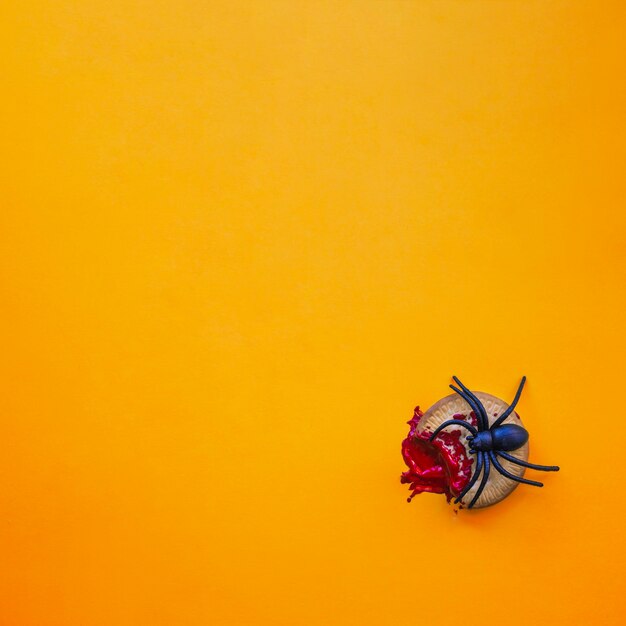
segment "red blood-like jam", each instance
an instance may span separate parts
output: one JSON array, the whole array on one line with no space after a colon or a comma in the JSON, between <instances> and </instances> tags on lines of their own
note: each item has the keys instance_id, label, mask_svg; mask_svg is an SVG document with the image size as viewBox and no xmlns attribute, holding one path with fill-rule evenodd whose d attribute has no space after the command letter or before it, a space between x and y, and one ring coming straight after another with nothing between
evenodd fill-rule
<instances>
[{"instance_id":1,"label":"red blood-like jam","mask_svg":"<svg viewBox=\"0 0 626 626\"><path fill-rule=\"evenodd\" d=\"M408 436L402 443L402 456L409 469L401 475L401 482L409 484L411 492L408 501L418 494L425 492L445 494L448 502L462 491L470 478L474 459L467 454L467 450L460 438L468 434L464 429L452 427L448 430L441 431L432 442L428 441L431 433L416 431L423 414L418 405L414 411L414 416L408 423L410 427ZM472 411L468 416L461 414L454 414L453 419L466 419L470 424L476 425L476 417Z\"/></svg>"}]
</instances>

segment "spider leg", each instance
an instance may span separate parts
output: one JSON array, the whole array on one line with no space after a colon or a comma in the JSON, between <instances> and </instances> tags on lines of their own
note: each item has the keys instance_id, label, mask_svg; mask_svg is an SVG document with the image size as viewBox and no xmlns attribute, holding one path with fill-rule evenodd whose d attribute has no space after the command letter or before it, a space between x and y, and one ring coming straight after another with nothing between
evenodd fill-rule
<instances>
[{"instance_id":1,"label":"spider leg","mask_svg":"<svg viewBox=\"0 0 626 626\"><path fill-rule=\"evenodd\" d=\"M432 442L439 432L443 429L451 425L456 425L461 426L466 428L475 436L478 432L472 425L467 422L462 420L453 419L447 421L438 426L432 434L428 440Z\"/></svg>"},{"instance_id":2,"label":"spider leg","mask_svg":"<svg viewBox=\"0 0 626 626\"><path fill-rule=\"evenodd\" d=\"M489 424L486 410L481 402L475 394L461 382L457 376L453 376L453 379L465 393L468 397L472 399L478 408L479 413L482 417L483 425L483 429L489 429Z\"/></svg>"},{"instance_id":3,"label":"spider leg","mask_svg":"<svg viewBox=\"0 0 626 626\"><path fill-rule=\"evenodd\" d=\"M528 468L541 471L559 471L560 468L557 466L548 466L538 465L526 462L502 451L498 451L497 454L507 460L517 465Z\"/></svg>"},{"instance_id":4,"label":"spider leg","mask_svg":"<svg viewBox=\"0 0 626 626\"><path fill-rule=\"evenodd\" d=\"M492 425L492 428L499 426L513 411L519 400L526 380L526 376L523 376L515 396L512 403Z\"/></svg>"},{"instance_id":5,"label":"spider leg","mask_svg":"<svg viewBox=\"0 0 626 626\"><path fill-rule=\"evenodd\" d=\"M479 476L481 472L483 462L481 453L477 453L476 460L476 469L474 473L465 487L461 492L458 497L455 498L454 503L456 504L460 502L465 495L472 487L475 483Z\"/></svg>"},{"instance_id":6,"label":"spider leg","mask_svg":"<svg viewBox=\"0 0 626 626\"><path fill-rule=\"evenodd\" d=\"M522 478L515 475L507 471L498 461L493 451L490 451L489 454L494 466L499 473L508 478L512 480L520 483L527 484L539 487L543 487L543 483Z\"/></svg>"},{"instance_id":7,"label":"spider leg","mask_svg":"<svg viewBox=\"0 0 626 626\"><path fill-rule=\"evenodd\" d=\"M483 476L479 486L472 500L468 506L469 509L473 508L474 505L480 496L486 484L489 475L490 469L489 457L483 452L482 456L484 457L484 463Z\"/></svg>"},{"instance_id":8,"label":"spider leg","mask_svg":"<svg viewBox=\"0 0 626 626\"><path fill-rule=\"evenodd\" d=\"M486 420L484 420L482 415L478 406L472 398L459 389L453 385L449 385L449 387L463 398L469 405L476 415L479 427L479 431L485 430L488 428L488 424Z\"/></svg>"}]
</instances>

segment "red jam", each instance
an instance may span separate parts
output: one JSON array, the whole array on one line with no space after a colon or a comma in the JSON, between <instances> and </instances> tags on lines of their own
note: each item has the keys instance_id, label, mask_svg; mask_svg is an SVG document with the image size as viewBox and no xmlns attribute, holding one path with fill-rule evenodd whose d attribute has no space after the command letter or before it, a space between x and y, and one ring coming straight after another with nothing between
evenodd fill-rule
<instances>
[{"instance_id":1,"label":"red jam","mask_svg":"<svg viewBox=\"0 0 626 626\"><path fill-rule=\"evenodd\" d=\"M402 443L402 456L409 469L401 475L401 483L408 483L411 491L408 502L416 495L425 492L445 494L448 502L459 494L470 479L474 459L467 454L467 450L460 438L469 434L463 429L454 427L440 432L433 442L429 441L430 433L416 431L423 414L418 405L415 409L413 418L408 422L410 428L408 436ZM462 414L454 414L453 419L467 419L470 424L476 425L476 417L472 411L469 416Z\"/></svg>"}]
</instances>

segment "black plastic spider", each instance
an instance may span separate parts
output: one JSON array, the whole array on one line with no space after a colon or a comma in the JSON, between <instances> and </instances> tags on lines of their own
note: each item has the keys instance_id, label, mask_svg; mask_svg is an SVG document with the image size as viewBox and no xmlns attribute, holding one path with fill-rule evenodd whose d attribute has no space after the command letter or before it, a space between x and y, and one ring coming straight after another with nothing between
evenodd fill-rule
<instances>
[{"instance_id":1,"label":"black plastic spider","mask_svg":"<svg viewBox=\"0 0 626 626\"><path fill-rule=\"evenodd\" d=\"M457 419L448 420L439 426L430 437L430 441L434 440L441 430L451 425L462 426L472 433L468 438L471 453L477 456L476 470L466 486L454 502L458 503L472 487L479 476L484 465L483 477L475 494L468 506L470 510L479 498L486 484L490 470L490 462L500 474L514 481L539 487L544 486L541 482L525 479L512 474L503 467L498 460L498 456L510 462L523 467L543 471L559 471L559 466L545 466L532 464L521 460L507 453L518 449L528 441L529 433L522 427L515 424L500 425L513 411L519 400L526 380L524 375L512 403L494 422L490 428L486 410L476 395L469 390L457 377L453 375L453 380L459 385L460 389L453 385L449 386L466 401L476 416L478 428L465 421Z\"/></svg>"}]
</instances>

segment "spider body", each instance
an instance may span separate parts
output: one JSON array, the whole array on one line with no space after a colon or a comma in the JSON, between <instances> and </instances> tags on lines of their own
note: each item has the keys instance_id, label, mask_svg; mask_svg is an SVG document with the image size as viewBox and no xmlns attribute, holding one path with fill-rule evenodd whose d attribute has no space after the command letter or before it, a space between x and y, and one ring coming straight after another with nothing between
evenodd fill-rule
<instances>
[{"instance_id":1,"label":"spider body","mask_svg":"<svg viewBox=\"0 0 626 626\"><path fill-rule=\"evenodd\" d=\"M529 436L527 431L521 426L514 424L505 424L491 429L478 432L475 436L469 436L468 439L471 451L513 451L518 449L524 445L528 440Z\"/></svg>"},{"instance_id":2,"label":"spider body","mask_svg":"<svg viewBox=\"0 0 626 626\"><path fill-rule=\"evenodd\" d=\"M452 378L459 386L450 385L451 389L465 400L476 417L477 427L464 420L458 419L447 420L437 427L430 437L431 442L444 429L453 425L463 427L471 433L468 437L470 452L476 456L475 472L454 502L459 503L473 486L482 474L480 484L468 506L471 510L484 490L492 467L506 478L519 483L542 487L542 483L520 477L511 473L500 464L499 457L521 467L544 471L559 471L559 466L547 466L531 464L507 453L517 450L527 442L529 437L528 432L520 425L503 423L513 412L520 398L526 380L523 376L513 401L507 409L490 425L486 410L477 396L472 392L456 376Z\"/></svg>"}]
</instances>

